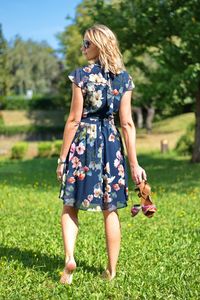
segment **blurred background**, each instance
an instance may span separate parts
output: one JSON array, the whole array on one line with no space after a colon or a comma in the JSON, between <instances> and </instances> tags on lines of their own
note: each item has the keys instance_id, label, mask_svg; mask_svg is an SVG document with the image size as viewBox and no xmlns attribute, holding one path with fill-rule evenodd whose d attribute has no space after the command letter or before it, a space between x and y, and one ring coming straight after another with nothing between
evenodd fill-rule
<instances>
[{"instance_id":1,"label":"blurred background","mask_svg":"<svg viewBox=\"0 0 200 300\"><path fill-rule=\"evenodd\" d=\"M18 300L93 299L104 300L169 299L173 300L200 299L199 280L199 214L198 210L200 189L200 85L200 0L58 0L0 0L0 192L0 299ZM148 174L148 180L152 188L152 198L158 209L154 218L148 219L141 213L135 218L130 217L131 206L139 201L129 169L129 196L128 207L119 211L122 233L122 243L117 277L115 282L106 284L100 277L107 260L102 214L80 211L80 231L76 250L77 268L73 285L69 287L59 285L60 273L63 269L64 263L60 218L62 203L58 198L60 185L56 177L57 159L59 155L65 122L69 112L71 97L71 84L67 75L74 69L87 63L83 58L80 49L85 30L95 23L103 23L112 29L117 35L127 70L133 78L135 85L132 100L132 110L137 132L137 147L138 161Z\"/></svg>"},{"instance_id":2,"label":"blurred background","mask_svg":"<svg viewBox=\"0 0 200 300\"><path fill-rule=\"evenodd\" d=\"M70 71L86 63L80 49L84 32L87 28L95 23L102 23L111 28L117 35L127 70L133 78L136 87L134 91L132 102L132 111L137 130L137 145L138 151L175 151L180 155L189 155L193 162L200 162L200 12L199 1L194 0L184 1L161 1L156 0L146 1L123 0L97 1L86 0L66 1L62 0L57 3L53 1L9 1L1 0L0 17L0 99L0 157L19 157L32 158L39 155L46 156L59 155L59 151L65 122L69 111L71 96L71 85L67 76Z\"/></svg>"}]
</instances>

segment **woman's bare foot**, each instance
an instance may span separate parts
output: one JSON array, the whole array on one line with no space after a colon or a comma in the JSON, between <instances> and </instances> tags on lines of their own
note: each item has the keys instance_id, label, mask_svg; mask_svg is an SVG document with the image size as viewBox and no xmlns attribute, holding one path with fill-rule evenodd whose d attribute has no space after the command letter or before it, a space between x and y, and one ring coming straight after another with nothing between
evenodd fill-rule
<instances>
[{"instance_id":1,"label":"woman's bare foot","mask_svg":"<svg viewBox=\"0 0 200 300\"><path fill-rule=\"evenodd\" d=\"M102 274L102 278L108 280L109 281L113 280L116 275L116 273L110 273L110 272L107 268Z\"/></svg>"},{"instance_id":2,"label":"woman's bare foot","mask_svg":"<svg viewBox=\"0 0 200 300\"><path fill-rule=\"evenodd\" d=\"M63 271L60 279L60 283L64 284L68 284L70 285L72 283L73 273L76 268L76 263L74 259L75 258L67 258L65 261L65 267Z\"/></svg>"}]
</instances>

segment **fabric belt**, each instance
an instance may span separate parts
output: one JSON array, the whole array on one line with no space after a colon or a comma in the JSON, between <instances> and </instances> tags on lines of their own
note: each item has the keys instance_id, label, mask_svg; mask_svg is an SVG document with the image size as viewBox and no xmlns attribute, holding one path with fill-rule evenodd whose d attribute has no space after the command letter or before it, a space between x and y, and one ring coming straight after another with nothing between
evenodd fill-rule
<instances>
[{"instance_id":1,"label":"fabric belt","mask_svg":"<svg viewBox=\"0 0 200 300\"><path fill-rule=\"evenodd\" d=\"M94 115L96 116L92 116L81 118L81 121L79 122L84 123L101 123L101 125L108 124L108 123L110 124L114 124L114 116L112 115L104 117L105 116L98 116Z\"/></svg>"}]
</instances>

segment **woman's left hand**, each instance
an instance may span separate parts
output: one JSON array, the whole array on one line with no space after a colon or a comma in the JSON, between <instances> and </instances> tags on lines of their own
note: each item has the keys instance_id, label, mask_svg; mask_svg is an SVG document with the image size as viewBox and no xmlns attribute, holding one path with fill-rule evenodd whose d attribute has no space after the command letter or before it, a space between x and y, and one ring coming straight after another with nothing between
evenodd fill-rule
<instances>
[{"instance_id":1,"label":"woman's left hand","mask_svg":"<svg viewBox=\"0 0 200 300\"><path fill-rule=\"evenodd\" d=\"M147 176L145 170L141 167L138 165L137 165L133 167L129 167L131 168L131 174L132 178L136 185L140 184L142 181L143 180L147 180Z\"/></svg>"}]
</instances>

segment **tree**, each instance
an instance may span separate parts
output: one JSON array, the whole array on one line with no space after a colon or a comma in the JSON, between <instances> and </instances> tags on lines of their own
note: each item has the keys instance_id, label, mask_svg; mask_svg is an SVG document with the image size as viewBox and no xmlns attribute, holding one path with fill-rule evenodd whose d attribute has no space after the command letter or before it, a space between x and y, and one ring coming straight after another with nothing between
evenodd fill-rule
<instances>
[{"instance_id":1,"label":"tree","mask_svg":"<svg viewBox=\"0 0 200 300\"><path fill-rule=\"evenodd\" d=\"M9 78L8 61L7 53L8 49L8 45L6 40L3 35L2 25L0 23L0 95L4 96L8 94L9 90Z\"/></svg>"},{"instance_id":2,"label":"tree","mask_svg":"<svg viewBox=\"0 0 200 300\"><path fill-rule=\"evenodd\" d=\"M192 158L192 162L200 162L200 42L200 6L198 0L164 0L160 1L156 0L147 0L143 1L137 0L123 0L118 7L112 7L112 1L98 1L96 8L98 7L98 16L94 16L94 20L106 24L110 25L120 38L121 44L124 50L129 50L131 54L130 60L130 64L136 63L148 78L148 82L139 86L140 91L143 92L143 96L148 95L148 98L158 107L163 108L181 105L185 102L191 100L195 102L195 113L196 119L195 142ZM159 67L149 72L149 70L142 61L138 65L137 57L144 53L148 53L158 63Z\"/></svg>"},{"instance_id":3,"label":"tree","mask_svg":"<svg viewBox=\"0 0 200 300\"><path fill-rule=\"evenodd\" d=\"M10 45L8 52L9 68L10 72L12 75L12 89L13 93L18 94L25 94L28 89L32 89L36 93L50 93L55 91L55 83L60 73L59 59L55 56L54 51L46 42L37 43L30 40L24 41L17 35L14 40Z\"/></svg>"}]
</instances>

